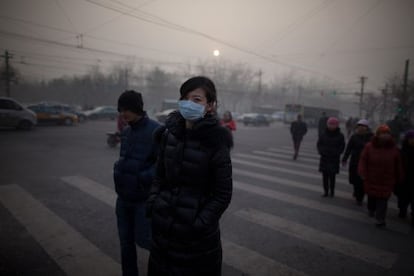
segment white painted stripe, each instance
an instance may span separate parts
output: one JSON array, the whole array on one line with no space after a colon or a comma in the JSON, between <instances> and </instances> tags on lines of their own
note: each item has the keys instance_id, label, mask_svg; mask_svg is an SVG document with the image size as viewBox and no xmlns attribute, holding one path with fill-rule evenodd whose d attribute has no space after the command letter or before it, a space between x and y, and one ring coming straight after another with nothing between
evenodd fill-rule
<instances>
[{"instance_id":1,"label":"white painted stripe","mask_svg":"<svg viewBox=\"0 0 414 276\"><path fill-rule=\"evenodd\" d=\"M66 183L71 185L99 200L107 204L112 207L115 207L116 201L117 196L113 189L111 189L92 180L81 176L67 176L65 177L61 177L61 180Z\"/></svg>"},{"instance_id":2,"label":"white painted stripe","mask_svg":"<svg viewBox=\"0 0 414 276\"><path fill-rule=\"evenodd\" d=\"M280 276L290 275L294 276L299 275L305 276L306 274L291 268L283 264L277 262L269 258L247 248L238 245L227 240L222 240L223 248L223 259L225 263L249 275L272 276L276 274Z\"/></svg>"},{"instance_id":3,"label":"white painted stripe","mask_svg":"<svg viewBox=\"0 0 414 276\"><path fill-rule=\"evenodd\" d=\"M61 178L62 181L72 186L77 188L83 192L101 201L114 208L115 208L117 195L113 189L111 189L88 178L80 176L66 176ZM149 255L149 251L141 247L137 246L137 250L139 271L145 275L146 275L148 261Z\"/></svg>"},{"instance_id":4,"label":"white painted stripe","mask_svg":"<svg viewBox=\"0 0 414 276\"><path fill-rule=\"evenodd\" d=\"M281 158L292 160L293 155L291 154L293 153L282 153L272 152L262 151L254 150L256 151L252 151L256 154L258 154L266 156ZM305 162L315 164L319 163L318 162L318 160L314 158L311 158L303 157L299 155L299 162Z\"/></svg>"},{"instance_id":5,"label":"white painted stripe","mask_svg":"<svg viewBox=\"0 0 414 276\"><path fill-rule=\"evenodd\" d=\"M305 275L284 265L276 262L251 250L236 245L228 241L222 239L224 251L223 258L228 265L232 266L241 271L254 275L275 275L273 274L266 274L268 270L269 273L280 270L282 274L279 275ZM79 189L89 195L113 207L115 203L116 195L114 191L90 179L80 176L69 176L60 178L65 182ZM252 266L246 266L248 260L252 260L257 266L261 266L260 270L265 274L260 274L252 273L253 264L248 264ZM142 252L138 252L138 256L142 255ZM250 259L245 259L246 255Z\"/></svg>"},{"instance_id":6,"label":"white painted stripe","mask_svg":"<svg viewBox=\"0 0 414 276\"><path fill-rule=\"evenodd\" d=\"M278 172L282 172L295 175L298 176L302 176L311 178L316 179L322 179L322 175L318 173L312 173L295 170L274 166L259 164L255 162L252 162L232 157L232 163L235 163L249 166L268 170ZM336 177L336 183L338 184L342 184L349 185L347 180Z\"/></svg>"},{"instance_id":7,"label":"white painted stripe","mask_svg":"<svg viewBox=\"0 0 414 276\"><path fill-rule=\"evenodd\" d=\"M16 185L2 185L0 188L0 201L27 230L67 275L81 275L120 275L121 271L120 265L104 253L58 216L52 212L28 193L20 187Z\"/></svg>"},{"instance_id":8,"label":"white painted stripe","mask_svg":"<svg viewBox=\"0 0 414 276\"><path fill-rule=\"evenodd\" d=\"M243 209L235 212L234 214L246 220L252 222L293 237L316 245L319 247L323 247L335 252L373 264L388 269L392 268L398 257L398 254L393 253L338 236L309 227L308 226L293 222L280 217L252 209Z\"/></svg>"},{"instance_id":9,"label":"white painted stripe","mask_svg":"<svg viewBox=\"0 0 414 276\"><path fill-rule=\"evenodd\" d=\"M268 150L272 152L279 152L283 153L292 154L293 152L292 148L291 150L282 148L269 148ZM308 153L300 150L299 153L299 155L304 156L311 158L319 159L319 155L315 153Z\"/></svg>"},{"instance_id":10,"label":"white painted stripe","mask_svg":"<svg viewBox=\"0 0 414 276\"><path fill-rule=\"evenodd\" d=\"M288 179L274 176L267 175L265 174L252 172L240 169L234 168L233 166L233 174L250 177L253 178L289 187L293 187L302 189L314 192L322 193L323 191L322 185L318 186ZM344 192L340 190L336 189L335 192L335 197L341 198L347 200L351 198L351 192ZM388 205L389 209L399 210L396 205L395 202L390 202L389 200Z\"/></svg>"},{"instance_id":11,"label":"white painted stripe","mask_svg":"<svg viewBox=\"0 0 414 276\"><path fill-rule=\"evenodd\" d=\"M288 203L293 205L302 206L311 209L337 216L355 221L361 222L367 224L373 225L373 221L368 218L366 213L358 211L355 211L332 205L324 203L320 201L313 200L304 198L286 193L280 192L255 185L252 185L237 181L232 181L235 188L259 195L265 197ZM394 231L406 234L412 231L405 225L400 225L392 224L388 223L389 227L388 228Z\"/></svg>"},{"instance_id":12,"label":"white painted stripe","mask_svg":"<svg viewBox=\"0 0 414 276\"><path fill-rule=\"evenodd\" d=\"M253 159L261 161L263 161L275 164L288 165L292 167L307 169L315 171L317 171L319 167L316 165L312 165L302 164L292 160L288 161L278 159L255 156L250 154L248 154L237 153L232 156L236 156L244 158ZM343 176L344 174L340 172L339 176ZM258 151L253 151L254 155ZM339 179L338 176L337 179Z\"/></svg>"}]
</instances>

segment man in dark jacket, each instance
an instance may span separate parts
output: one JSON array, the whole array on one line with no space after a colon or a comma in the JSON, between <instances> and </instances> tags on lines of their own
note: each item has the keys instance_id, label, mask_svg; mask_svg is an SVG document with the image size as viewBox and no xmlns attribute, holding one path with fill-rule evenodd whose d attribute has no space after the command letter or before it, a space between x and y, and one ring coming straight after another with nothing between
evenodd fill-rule
<instances>
[{"instance_id":1,"label":"man in dark jacket","mask_svg":"<svg viewBox=\"0 0 414 276\"><path fill-rule=\"evenodd\" d=\"M319 119L318 124L318 137L322 137L321 136L324 132L325 134L327 122L328 118L326 114L326 112L322 112L321 118Z\"/></svg>"},{"instance_id":2,"label":"man in dark jacket","mask_svg":"<svg viewBox=\"0 0 414 276\"><path fill-rule=\"evenodd\" d=\"M373 134L369 128L368 121L364 119L362 119L357 122L357 126L355 130L355 134L352 135L347 144L346 149L344 155L342 159L342 165L346 166L348 158L350 157L349 170L349 183L353 185L353 195L355 198L358 205L362 205L362 202L365 194L363 185L363 181L358 173L358 165L361 153L364 147L372 138Z\"/></svg>"},{"instance_id":3,"label":"man in dark jacket","mask_svg":"<svg viewBox=\"0 0 414 276\"><path fill-rule=\"evenodd\" d=\"M407 215L407 211L410 204L411 206L411 210L412 224L414 227L414 172L413 168L414 160L414 130L408 130L405 135L402 144L401 154L402 158L404 173L404 181L397 183L396 187L395 192L398 198L398 206L400 210L399 215L400 218L405 218Z\"/></svg>"},{"instance_id":4,"label":"man in dark jacket","mask_svg":"<svg viewBox=\"0 0 414 276\"><path fill-rule=\"evenodd\" d=\"M307 125L306 123L302 121L302 115L299 114L297 117L297 120L291 123L290 130L291 133L294 146L294 154L293 159L295 160L297 159L300 146L302 140L304 136L307 132Z\"/></svg>"},{"instance_id":5,"label":"man in dark jacket","mask_svg":"<svg viewBox=\"0 0 414 276\"><path fill-rule=\"evenodd\" d=\"M137 262L136 243L141 247L149 250L151 241L151 232L150 223L145 214L145 202L148 197L150 188L155 172L155 164L157 153L156 145L152 139L154 130L160 127L158 123L148 118L143 108L143 101L140 93L133 91L126 91L118 98L118 110L121 116L129 125L121 132L121 141L120 158L114 165L114 175L115 189L118 195L116 207L117 222L121 249L122 271L122 275L128 275L138 276L138 271Z\"/></svg>"}]
</instances>

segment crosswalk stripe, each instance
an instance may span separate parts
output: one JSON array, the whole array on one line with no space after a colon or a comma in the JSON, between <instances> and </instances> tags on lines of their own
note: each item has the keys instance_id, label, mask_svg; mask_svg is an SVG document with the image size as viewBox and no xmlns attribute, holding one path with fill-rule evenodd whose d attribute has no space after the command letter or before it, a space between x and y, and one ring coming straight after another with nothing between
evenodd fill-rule
<instances>
[{"instance_id":1,"label":"crosswalk stripe","mask_svg":"<svg viewBox=\"0 0 414 276\"><path fill-rule=\"evenodd\" d=\"M289 165L293 167L300 168L302 168L316 171L318 170L318 166L314 165L310 165L298 163L299 162L281 160L279 159L269 158L256 156L249 154L237 153L232 156L237 156L245 158L268 162L276 164ZM344 176L344 175L341 171L339 175L340 176ZM253 151L254 154L257 151Z\"/></svg>"},{"instance_id":2,"label":"crosswalk stripe","mask_svg":"<svg viewBox=\"0 0 414 276\"><path fill-rule=\"evenodd\" d=\"M266 165L248 161L233 157L232 159L232 163L235 163L249 166L268 170L273 171L282 172L292 174L298 176L298 175L315 179L322 179L322 177L320 174L304 172L302 171L279 167ZM335 183L348 185L348 181L340 178L337 178Z\"/></svg>"},{"instance_id":3,"label":"crosswalk stripe","mask_svg":"<svg viewBox=\"0 0 414 276\"><path fill-rule=\"evenodd\" d=\"M276 274L282 276L288 275L291 276L305 276L306 274L291 268L286 265L277 262L269 258L247 248L238 245L227 240L223 240L222 242L224 254L223 255L223 259L225 263L249 275L272 276Z\"/></svg>"},{"instance_id":4,"label":"crosswalk stripe","mask_svg":"<svg viewBox=\"0 0 414 276\"><path fill-rule=\"evenodd\" d=\"M293 154L293 150L291 148L290 150L282 147L280 148L269 148L268 150L272 152L280 152L289 154ZM319 155L315 153L310 153L303 151L300 150L299 153L300 156L306 156L306 157L318 159L319 157Z\"/></svg>"},{"instance_id":5,"label":"crosswalk stripe","mask_svg":"<svg viewBox=\"0 0 414 276\"><path fill-rule=\"evenodd\" d=\"M301 145L300 150L298 151L303 152L310 154L317 154L317 150L316 146L310 147ZM291 146L281 146L279 147L287 150L293 151L293 145Z\"/></svg>"},{"instance_id":6,"label":"crosswalk stripe","mask_svg":"<svg viewBox=\"0 0 414 276\"><path fill-rule=\"evenodd\" d=\"M233 167L233 174L237 175L246 176L265 181L289 187L294 187L315 192L322 193L322 186L318 186L288 179L274 176L270 176L265 174L257 173L239 169ZM335 196L340 198L347 199L351 196L349 192L344 192L336 189ZM397 205L393 202L389 202L389 208L397 210Z\"/></svg>"},{"instance_id":7,"label":"crosswalk stripe","mask_svg":"<svg viewBox=\"0 0 414 276\"><path fill-rule=\"evenodd\" d=\"M88 178L80 176L65 176L60 179L67 184L77 188L83 192L101 201L114 208L115 208L117 196L113 189L108 188ZM147 265L148 261L149 254L148 250L142 248L137 245L138 264L140 271L146 274Z\"/></svg>"},{"instance_id":8,"label":"crosswalk stripe","mask_svg":"<svg viewBox=\"0 0 414 276\"><path fill-rule=\"evenodd\" d=\"M237 181L232 181L235 188L259 195L265 197L288 203L290 204L304 207L344 218L360 222L373 225L373 222L369 219L365 213L351 210L336 206L330 205L314 200L304 198L286 193L280 192L273 190ZM394 231L406 234L411 231L409 228L394 224L390 224L388 228Z\"/></svg>"},{"instance_id":9,"label":"crosswalk stripe","mask_svg":"<svg viewBox=\"0 0 414 276\"><path fill-rule=\"evenodd\" d=\"M66 183L71 185L88 194L112 207L115 207L116 201L117 196L113 189L107 188L107 187L96 182L88 178L80 176L66 176L61 178L61 180ZM93 191L93 194L90 192Z\"/></svg>"},{"instance_id":10,"label":"crosswalk stripe","mask_svg":"<svg viewBox=\"0 0 414 276\"><path fill-rule=\"evenodd\" d=\"M121 270L120 265L104 253L63 220L34 198L30 194L20 187L16 185L2 185L0 188L0 201L27 230L67 275L81 275L119 275Z\"/></svg>"},{"instance_id":11,"label":"crosswalk stripe","mask_svg":"<svg viewBox=\"0 0 414 276\"><path fill-rule=\"evenodd\" d=\"M256 154L268 156L273 157L282 158L292 160L293 154L291 153L281 153L264 151L254 150L256 151L252 151ZM318 162L318 160L314 158L311 158L299 156L299 161L301 162L305 162L314 164Z\"/></svg>"},{"instance_id":12,"label":"crosswalk stripe","mask_svg":"<svg viewBox=\"0 0 414 276\"><path fill-rule=\"evenodd\" d=\"M273 275L274 271L280 271L280 275L304 275L304 274L280 263L278 263L258 253L243 247L235 245L229 241L222 239L224 251L223 260L229 265L241 271L256 275ZM116 193L112 190L90 179L80 176L67 176L61 178L64 182L77 188L95 198L113 207L115 206ZM258 269L265 274L251 273L254 266L252 262L250 267L245 265L248 264L247 260L252 260L264 267ZM240 255L250 257L247 259L238 259ZM138 257L142 254L138 253Z\"/></svg>"},{"instance_id":13,"label":"crosswalk stripe","mask_svg":"<svg viewBox=\"0 0 414 276\"><path fill-rule=\"evenodd\" d=\"M253 209L243 209L235 212L235 214L241 218L260 225L307 242L318 245L350 257L388 269L392 268L398 257L398 255L378 248L373 247L325 232L320 231L305 225L299 224L274 215L269 214Z\"/></svg>"}]
</instances>

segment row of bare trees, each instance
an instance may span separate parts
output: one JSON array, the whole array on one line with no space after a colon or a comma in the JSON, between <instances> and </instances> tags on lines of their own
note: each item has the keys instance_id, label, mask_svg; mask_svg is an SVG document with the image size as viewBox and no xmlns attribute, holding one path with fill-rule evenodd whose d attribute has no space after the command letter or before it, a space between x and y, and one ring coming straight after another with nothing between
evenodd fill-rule
<instances>
[{"instance_id":1,"label":"row of bare trees","mask_svg":"<svg viewBox=\"0 0 414 276\"><path fill-rule=\"evenodd\" d=\"M224 61L216 62L200 61L197 65L180 71L168 71L158 67L146 67L130 64L117 65L110 70L105 72L98 66L93 67L87 74L78 76L67 76L47 81L27 81L14 69L14 75L18 77L18 82L12 85L12 96L23 102L29 103L41 101L55 101L79 105L85 108L101 105L115 105L119 94L128 89L134 89L143 93L146 109L152 113L160 110L162 99L177 99L180 84L189 77L195 75L205 75L213 79L218 89L219 106L220 110L228 110L240 112L248 112L256 105L265 105L280 109L287 103L298 103L317 106L321 105L335 107L342 110L345 114L354 114L350 111L344 110L342 103L347 102L344 98L328 96L321 91L336 91L340 94L347 91L339 91L334 84L325 80L300 78L294 71L281 76L276 76L270 81L262 81L262 72L253 69L245 64L236 64ZM403 93L401 78L393 77L388 80L385 85L386 89L378 93L365 95L363 107L366 117L379 121L384 121L393 117L399 112L410 117L414 112L414 88L413 81L409 81L407 93ZM399 107L405 109L400 111Z\"/></svg>"}]
</instances>

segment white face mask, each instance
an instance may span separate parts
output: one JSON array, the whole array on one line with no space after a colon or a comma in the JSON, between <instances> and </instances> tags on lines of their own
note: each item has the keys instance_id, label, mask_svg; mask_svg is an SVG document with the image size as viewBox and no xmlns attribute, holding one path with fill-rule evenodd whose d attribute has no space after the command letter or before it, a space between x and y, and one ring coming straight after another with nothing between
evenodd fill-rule
<instances>
[{"instance_id":1,"label":"white face mask","mask_svg":"<svg viewBox=\"0 0 414 276\"><path fill-rule=\"evenodd\" d=\"M189 100L181 100L178 102L179 110L179 111L184 118L189 121L194 121L204 117L205 111L205 106L194 102Z\"/></svg>"}]
</instances>

